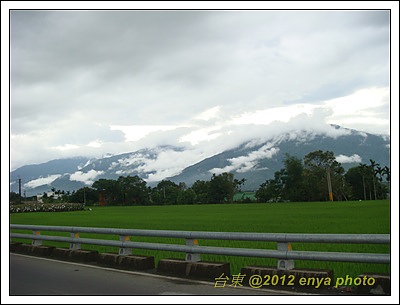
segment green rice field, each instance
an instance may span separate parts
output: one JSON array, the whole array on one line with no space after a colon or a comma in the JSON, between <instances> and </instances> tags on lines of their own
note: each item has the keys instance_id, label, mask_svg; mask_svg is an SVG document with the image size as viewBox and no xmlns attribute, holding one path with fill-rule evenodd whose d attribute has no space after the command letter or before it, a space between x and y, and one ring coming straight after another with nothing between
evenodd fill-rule
<instances>
[{"instance_id":1,"label":"green rice field","mask_svg":"<svg viewBox=\"0 0 400 305\"><path fill-rule=\"evenodd\" d=\"M144 206L92 207L83 211L65 212L10 213L10 224L21 224L90 227L190 231L249 232L272 233L329 233L352 234L390 234L390 200L385 200L371 201L282 203L185 205L173 206ZM348 263L312 261L304 261L296 260L295 268L329 269L334 271L335 278L348 276L355 277L365 272L390 273L390 264ZM292 243L293 250L314 251L385 253L390 253L390 245L369 245ZM214 255L201 255L201 259L205 261L230 262L232 274L238 274L241 268L247 266L276 266L278 260L257 258ZM258 248L259 249L277 249L277 243L235 241L199 240L199 245L209 246ZM154 256L156 264L162 258L185 258L185 253L133 249L133 254ZM140 241L185 244L185 239L145 237L132 237L130 241ZM88 245L82 245L82 249L95 250L102 252L118 252L117 248ZM108 239L118 240L118 236L89 234L81 234L80 237ZM44 241L43 245L51 245L59 247L68 247L68 244ZM42 232L42 234L69 236L69 233ZM27 232L14 230L12 232ZM28 240L21 240L28 243Z\"/></svg>"}]
</instances>

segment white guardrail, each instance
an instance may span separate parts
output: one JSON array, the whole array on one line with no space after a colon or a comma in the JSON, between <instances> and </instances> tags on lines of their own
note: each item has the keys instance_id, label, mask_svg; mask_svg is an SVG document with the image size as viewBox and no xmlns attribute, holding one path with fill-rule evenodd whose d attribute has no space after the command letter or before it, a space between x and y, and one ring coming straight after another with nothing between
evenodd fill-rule
<instances>
[{"instance_id":1,"label":"white guardrail","mask_svg":"<svg viewBox=\"0 0 400 305\"><path fill-rule=\"evenodd\" d=\"M278 259L278 269L290 270L294 268L294 260L307 260L326 261L368 263L386 264L390 263L390 254L368 253L327 252L305 251L294 251L291 247L291 242L320 243L374 244L390 244L390 234L297 234L275 233L257 233L223 232L180 231L162 230L148 230L80 227L25 225L11 224L9 229L31 230L33 234L10 233L11 238L31 239L34 246L42 245L42 240L70 243L70 250L79 250L81 244L86 244L119 247L119 255L131 255L134 248L162 251L186 252L186 261L195 262L200 260L200 254L209 254L269 258ZM198 239L229 240L252 241L277 242L277 250L199 246ZM186 245L139 242L130 241L130 236L139 236L181 238L186 239ZM79 233L109 234L119 236L119 240L108 240L85 238L80 238ZM69 232L71 237L41 235L41 231Z\"/></svg>"}]
</instances>

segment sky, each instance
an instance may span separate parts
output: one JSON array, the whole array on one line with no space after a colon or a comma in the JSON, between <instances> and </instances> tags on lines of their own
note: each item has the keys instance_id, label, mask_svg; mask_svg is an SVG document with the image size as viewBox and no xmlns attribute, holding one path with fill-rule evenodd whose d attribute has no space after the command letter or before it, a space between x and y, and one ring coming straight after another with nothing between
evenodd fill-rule
<instances>
[{"instance_id":1,"label":"sky","mask_svg":"<svg viewBox=\"0 0 400 305\"><path fill-rule=\"evenodd\" d=\"M191 157L180 162L187 165L256 137L269 137L291 129L309 128L329 133L328 123L371 133L390 135L391 96L390 79L391 66L390 47L390 10L375 10L273 10L269 9L243 10L222 9L218 10L48 10L11 10L9 23L10 85L9 112L10 170L29 164L40 163L55 159L76 156L100 157L161 145L172 145L183 147L191 152Z\"/></svg>"}]
</instances>

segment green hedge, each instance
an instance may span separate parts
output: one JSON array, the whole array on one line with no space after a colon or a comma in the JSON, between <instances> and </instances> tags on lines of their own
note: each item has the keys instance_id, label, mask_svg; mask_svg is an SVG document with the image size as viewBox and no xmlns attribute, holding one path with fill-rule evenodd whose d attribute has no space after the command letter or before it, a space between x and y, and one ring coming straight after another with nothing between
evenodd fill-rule
<instances>
[{"instance_id":1,"label":"green hedge","mask_svg":"<svg viewBox=\"0 0 400 305\"><path fill-rule=\"evenodd\" d=\"M59 212L72 211L83 210L85 206L83 205L85 204L77 203L54 203L52 204L27 204L11 205L10 208L10 213L36 212Z\"/></svg>"}]
</instances>

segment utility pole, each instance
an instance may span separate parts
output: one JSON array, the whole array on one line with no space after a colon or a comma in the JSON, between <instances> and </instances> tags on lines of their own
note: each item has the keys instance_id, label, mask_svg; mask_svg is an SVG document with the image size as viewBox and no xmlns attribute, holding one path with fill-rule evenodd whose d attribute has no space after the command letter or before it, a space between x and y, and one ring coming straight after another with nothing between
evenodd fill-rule
<instances>
[{"instance_id":1,"label":"utility pole","mask_svg":"<svg viewBox=\"0 0 400 305\"><path fill-rule=\"evenodd\" d=\"M21 192L21 179L18 175L19 190L19 203L21 204L22 197Z\"/></svg>"},{"instance_id":2,"label":"utility pole","mask_svg":"<svg viewBox=\"0 0 400 305\"><path fill-rule=\"evenodd\" d=\"M365 182L364 175L362 175L363 185L364 200L366 200L366 195Z\"/></svg>"},{"instance_id":3,"label":"utility pole","mask_svg":"<svg viewBox=\"0 0 400 305\"><path fill-rule=\"evenodd\" d=\"M163 187L163 200L164 198L163 202L164 200L164 206L166 204L165 199L165 187Z\"/></svg>"},{"instance_id":4,"label":"utility pole","mask_svg":"<svg viewBox=\"0 0 400 305\"><path fill-rule=\"evenodd\" d=\"M329 199L332 203L333 199L333 195L332 190L331 180L329 168L327 166L327 179L328 189L329 195Z\"/></svg>"},{"instance_id":5,"label":"utility pole","mask_svg":"<svg viewBox=\"0 0 400 305\"><path fill-rule=\"evenodd\" d=\"M86 206L86 190L85 192L86 188L85 186L84 189L84 206Z\"/></svg>"}]
</instances>

